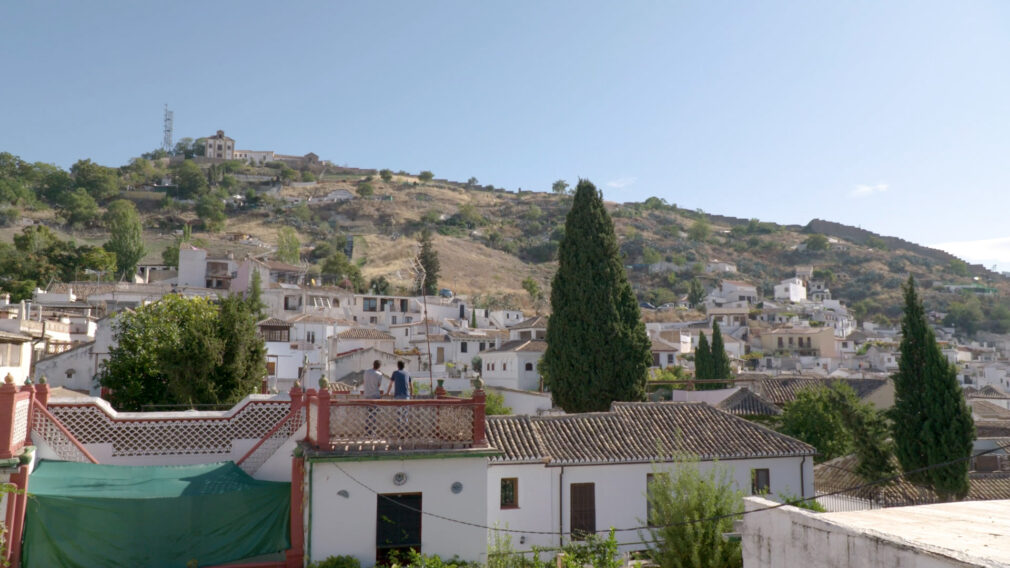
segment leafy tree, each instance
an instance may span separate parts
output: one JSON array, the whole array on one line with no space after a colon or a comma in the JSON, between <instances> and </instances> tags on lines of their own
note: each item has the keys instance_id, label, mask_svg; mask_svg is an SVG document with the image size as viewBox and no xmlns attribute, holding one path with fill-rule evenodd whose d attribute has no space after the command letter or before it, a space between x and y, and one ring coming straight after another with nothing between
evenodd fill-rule
<instances>
[{"instance_id":1,"label":"leafy tree","mask_svg":"<svg viewBox=\"0 0 1010 568\"><path fill-rule=\"evenodd\" d=\"M221 198L211 194L207 194L199 198L196 205L196 213L202 222L206 230L213 232L219 232L224 228L226 218L224 202Z\"/></svg>"},{"instance_id":2,"label":"leafy tree","mask_svg":"<svg viewBox=\"0 0 1010 568\"><path fill-rule=\"evenodd\" d=\"M433 172L426 170L418 173L418 179L423 183L427 183L433 180Z\"/></svg>"},{"instance_id":3,"label":"leafy tree","mask_svg":"<svg viewBox=\"0 0 1010 568\"><path fill-rule=\"evenodd\" d=\"M361 197L369 197L374 195L374 188L370 182L362 182L357 186L356 191Z\"/></svg>"},{"instance_id":4,"label":"leafy tree","mask_svg":"<svg viewBox=\"0 0 1010 568\"><path fill-rule=\"evenodd\" d=\"M781 419L780 431L814 446L818 451L814 461L818 463L851 453L853 449L853 439L840 410L841 404L855 404L859 402L852 388L842 382L829 387L806 388L798 392L795 399L785 405Z\"/></svg>"},{"instance_id":5,"label":"leafy tree","mask_svg":"<svg viewBox=\"0 0 1010 568\"><path fill-rule=\"evenodd\" d=\"M168 245L162 252L162 260L164 264L171 267L178 268L180 247L184 244L192 241L192 229L191 225L187 224L183 226L182 235L176 237L172 244Z\"/></svg>"},{"instance_id":6,"label":"leafy tree","mask_svg":"<svg viewBox=\"0 0 1010 568\"><path fill-rule=\"evenodd\" d=\"M193 199L203 195L209 191L209 187L206 176L199 166L194 162L190 160L185 160L173 168L174 181L178 189L180 198L185 199Z\"/></svg>"},{"instance_id":7,"label":"leafy tree","mask_svg":"<svg viewBox=\"0 0 1010 568\"><path fill-rule=\"evenodd\" d=\"M390 283L385 276L379 276L373 278L369 281L368 288L372 293L379 295L390 295L392 287Z\"/></svg>"},{"instance_id":8,"label":"leafy tree","mask_svg":"<svg viewBox=\"0 0 1010 568\"><path fill-rule=\"evenodd\" d=\"M527 277L522 282L523 289L528 293L536 311L539 313L541 307L544 299L543 291L537 281L531 277Z\"/></svg>"},{"instance_id":9,"label":"leafy tree","mask_svg":"<svg viewBox=\"0 0 1010 568\"><path fill-rule=\"evenodd\" d=\"M421 294L430 295L436 294L438 290L438 281L440 266L438 254L434 247L432 240L432 233L430 229L426 227L422 231L419 239L420 249L418 260L424 272L424 281L422 287L419 291Z\"/></svg>"},{"instance_id":10,"label":"leafy tree","mask_svg":"<svg viewBox=\"0 0 1010 568\"><path fill-rule=\"evenodd\" d=\"M707 218L704 214L701 214L693 223L691 227L688 230L688 237L692 240L702 242L706 241L709 237L711 232L711 227Z\"/></svg>"},{"instance_id":11,"label":"leafy tree","mask_svg":"<svg viewBox=\"0 0 1010 568\"><path fill-rule=\"evenodd\" d=\"M472 188L478 185L478 179L475 177L471 177L467 180L466 185L467 188Z\"/></svg>"},{"instance_id":12,"label":"leafy tree","mask_svg":"<svg viewBox=\"0 0 1010 568\"><path fill-rule=\"evenodd\" d=\"M968 471L975 431L972 417L956 379L956 369L944 356L936 342L933 331L927 323L922 303L915 291L914 279L910 276L904 288L905 301L904 314L901 325L902 336L898 371L893 375L895 398L890 414L896 456L905 472L954 460L961 460L949 465L910 475L910 479L929 484L942 499L961 499L968 493Z\"/></svg>"},{"instance_id":13,"label":"leafy tree","mask_svg":"<svg viewBox=\"0 0 1010 568\"><path fill-rule=\"evenodd\" d=\"M565 180L561 179L555 181L552 185L552 192L556 194L565 194L568 192L569 184Z\"/></svg>"},{"instance_id":14,"label":"leafy tree","mask_svg":"<svg viewBox=\"0 0 1010 568\"><path fill-rule=\"evenodd\" d=\"M741 567L743 563L740 543L723 539L723 533L733 532L735 514L743 509L743 495L734 485L731 469L718 463L702 472L696 458L684 458L668 471L656 465L649 481L647 496L649 511L647 522L651 527L640 539L649 542L650 558L664 568L722 568Z\"/></svg>"},{"instance_id":15,"label":"leafy tree","mask_svg":"<svg viewBox=\"0 0 1010 568\"><path fill-rule=\"evenodd\" d=\"M819 234L812 234L805 239L804 243L806 246L806 250L818 252L827 250L829 246L829 242L826 236Z\"/></svg>"},{"instance_id":16,"label":"leafy tree","mask_svg":"<svg viewBox=\"0 0 1010 568\"><path fill-rule=\"evenodd\" d=\"M70 169L76 187L82 188L97 201L103 201L116 195L119 190L118 177L115 169L96 164L89 159L77 161Z\"/></svg>"},{"instance_id":17,"label":"leafy tree","mask_svg":"<svg viewBox=\"0 0 1010 568\"><path fill-rule=\"evenodd\" d=\"M648 366L651 362L650 342L642 322L639 308L620 258L613 223L595 186L587 180L580 180L565 225L565 235L559 247L559 266L551 288L552 315L547 327L547 348L543 358L544 379L558 405L569 412L607 410L613 401L644 400Z\"/></svg>"},{"instance_id":18,"label":"leafy tree","mask_svg":"<svg viewBox=\"0 0 1010 568\"><path fill-rule=\"evenodd\" d=\"M158 302L140 307L132 312L121 312L115 324L116 345L110 349L110 358L103 363L99 378L100 384L110 389L109 401L119 410L140 410L143 405L192 404L232 404L258 389L265 374L265 351L262 340L256 333L255 320L249 306L237 297L226 298L218 308L210 299L168 295Z\"/></svg>"},{"instance_id":19,"label":"leafy tree","mask_svg":"<svg viewBox=\"0 0 1010 568\"><path fill-rule=\"evenodd\" d=\"M390 182L393 178L393 172L389 169L383 169L379 171L380 178L385 182Z\"/></svg>"},{"instance_id":20,"label":"leafy tree","mask_svg":"<svg viewBox=\"0 0 1010 568\"><path fill-rule=\"evenodd\" d=\"M886 241L879 237L873 236L869 236L866 241L865 244L868 248L880 250L887 250L887 246Z\"/></svg>"},{"instance_id":21,"label":"leafy tree","mask_svg":"<svg viewBox=\"0 0 1010 568\"><path fill-rule=\"evenodd\" d=\"M324 261L321 268L324 279L332 279L356 291L363 292L365 289L365 284L359 267L351 263L344 253L340 251L335 251L328 257Z\"/></svg>"},{"instance_id":22,"label":"leafy tree","mask_svg":"<svg viewBox=\"0 0 1010 568\"><path fill-rule=\"evenodd\" d=\"M293 264L297 264L300 260L300 254L301 244L294 229L290 227L282 227L278 232L277 257L280 261Z\"/></svg>"},{"instance_id":23,"label":"leafy tree","mask_svg":"<svg viewBox=\"0 0 1010 568\"><path fill-rule=\"evenodd\" d=\"M951 274L956 276L967 277L970 275L968 264L962 260L954 258L956 259L951 259L947 267L947 271Z\"/></svg>"},{"instance_id":24,"label":"leafy tree","mask_svg":"<svg viewBox=\"0 0 1010 568\"><path fill-rule=\"evenodd\" d=\"M110 203L105 216L105 220L110 232L110 238L103 247L116 255L116 273L121 278L131 278L136 272L138 263L147 252L143 239L141 220L134 204L128 200L120 199Z\"/></svg>"},{"instance_id":25,"label":"leafy tree","mask_svg":"<svg viewBox=\"0 0 1010 568\"><path fill-rule=\"evenodd\" d=\"M982 312L981 305L977 297L967 297L962 301L956 301L951 303L948 307L947 314L944 318L943 323L947 326L953 326L959 331L968 336L972 336L977 332L984 317Z\"/></svg>"},{"instance_id":26,"label":"leafy tree","mask_svg":"<svg viewBox=\"0 0 1010 568\"><path fill-rule=\"evenodd\" d=\"M265 317L266 304L262 300L262 276L258 270L254 270L252 274L250 286L246 296L246 304L257 322Z\"/></svg>"},{"instance_id":27,"label":"leafy tree","mask_svg":"<svg viewBox=\"0 0 1010 568\"><path fill-rule=\"evenodd\" d=\"M705 293L704 289L696 277L695 278L690 281L688 291L688 303L691 308L696 308L704 301Z\"/></svg>"},{"instance_id":28,"label":"leafy tree","mask_svg":"<svg viewBox=\"0 0 1010 568\"><path fill-rule=\"evenodd\" d=\"M67 217L67 223L74 227L80 227L92 224L99 217L99 210L98 205L94 198L83 188L78 188L64 195L63 200L61 205L64 213Z\"/></svg>"}]
</instances>

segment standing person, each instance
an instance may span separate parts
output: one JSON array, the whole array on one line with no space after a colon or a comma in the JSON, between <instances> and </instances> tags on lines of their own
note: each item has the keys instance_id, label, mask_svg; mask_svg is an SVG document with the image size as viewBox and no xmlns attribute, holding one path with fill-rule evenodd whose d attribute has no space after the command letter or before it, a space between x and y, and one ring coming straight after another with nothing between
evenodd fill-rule
<instances>
[{"instance_id":1,"label":"standing person","mask_svg":"<svg viewBox=\"0 0 1010 568\"><path fill-rule=\"evenodd\" d=\"M393 390L393 399L409 399L412 391L412 378L404 371L405 363L401 360L397 362L397 371L393 372L390 378L390 384L386 391L386 396Z\"/></svg>"},{"instance_id":2,"label":"standing person","mask_svg":"<svg viewBox=\"0 0 1010 568\"><path fill-rule=\"evenodd\" d=\"M381 390L381 384L383 376L380 370L381 364L380 360L374 360L372 368L364 372L363 387L363 397L369 399L380 399L382 395Z\"/></svg>"}]
</instances>

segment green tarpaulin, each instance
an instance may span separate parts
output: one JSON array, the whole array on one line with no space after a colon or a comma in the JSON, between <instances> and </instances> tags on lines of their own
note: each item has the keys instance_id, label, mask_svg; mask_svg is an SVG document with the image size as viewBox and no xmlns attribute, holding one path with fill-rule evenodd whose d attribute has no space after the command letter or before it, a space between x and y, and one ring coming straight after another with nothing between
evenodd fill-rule
<instances>
[{"instance_id":1,"label":"green tarpaulin","mask_svg":"<svg viewBox=\"0 0 1010 568\"><path fill-rule=\"evenodd\" d=\"M42 461L29 478L29 492L23 548L23 567L184 567L194 559L201 566L223 563L285 550L289 547L290 484L255 480L231 462L186 466L121 466Z\"/></svg>"}]
</instances>

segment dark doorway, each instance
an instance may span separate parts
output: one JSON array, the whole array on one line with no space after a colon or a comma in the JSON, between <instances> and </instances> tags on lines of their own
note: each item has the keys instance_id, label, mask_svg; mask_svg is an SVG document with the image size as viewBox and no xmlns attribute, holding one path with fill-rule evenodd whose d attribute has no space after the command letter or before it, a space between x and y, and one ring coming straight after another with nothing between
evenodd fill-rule
<instances>
[{"instance_id":1,"label":"dark doorway","mask_svg":"<svg viewBox=\"0 0 1010 568\"><path fill-rule=\"evenodd\" d=\"M570 527L572 540L584 540L586 535L596 533L595 483L572 483L570 487Z\"/></svg>"},{"instance_id":2,"label":"dark doorway","mask_svg":"<svg viewBox=\"0 0 1010 568\"><path fill-rule=\"evenodd\" d=\"M419 492L409 494L381 494L377 496L376 555L376 562L380 565L388 565L394 553L403 560L410 549L421 552L422 496Z\"/></svg>"}]
</instances>

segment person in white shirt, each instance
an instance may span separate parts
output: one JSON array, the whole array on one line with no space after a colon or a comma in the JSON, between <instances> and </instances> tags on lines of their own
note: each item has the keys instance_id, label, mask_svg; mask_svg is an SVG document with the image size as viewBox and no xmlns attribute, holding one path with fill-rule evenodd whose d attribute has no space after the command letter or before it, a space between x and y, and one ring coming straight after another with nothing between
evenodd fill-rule
<instances>
[{"instance_id":1,"label":"person in white shirt","mask_svg":"<svg viewBox=\"0 0 1010 568\"><path fill-rule=\"evenodd\" d=\"M378 360L373 361L373 368L364 372L363 387L363 398L372 399L380 399L382 395L381 390L381 383L383 378L383 374L379 369L382 363Z\"/></svg>"}]
</instances>

